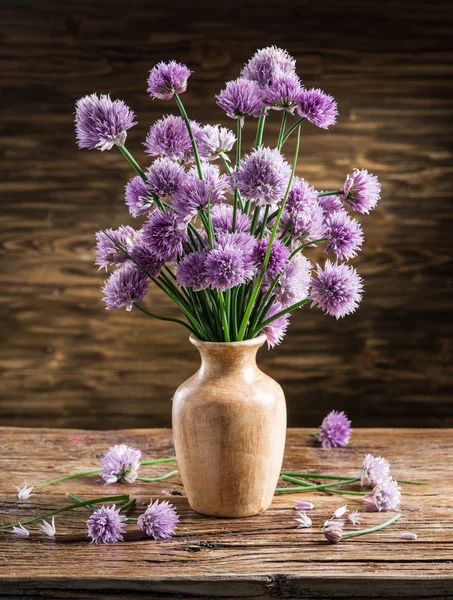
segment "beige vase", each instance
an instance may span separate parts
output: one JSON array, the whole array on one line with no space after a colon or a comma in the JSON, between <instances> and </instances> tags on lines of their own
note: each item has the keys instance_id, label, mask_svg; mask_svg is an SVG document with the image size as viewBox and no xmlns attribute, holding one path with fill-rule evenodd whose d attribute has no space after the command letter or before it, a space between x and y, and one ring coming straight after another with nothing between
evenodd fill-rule
<instances>
[{"instance_id":1,"label":"beige vase","mask_svg":"<svg viewBox=\"0 0 453 600\"><path fill-rule=\"evenodd\" d=\"M265 334L255 339L228 343L203 342L191 335L190 341L201 353L201 365L200 370L178 388L173 399L172 423L178 466L189 503L193 510L205 515L221 517L244 517L258 514L266 510L272 501L282 464L286 432L286 407L284 395L280 385L258 368L256 362L256 353L266 340Z\"/></svg>"}]
</instances>

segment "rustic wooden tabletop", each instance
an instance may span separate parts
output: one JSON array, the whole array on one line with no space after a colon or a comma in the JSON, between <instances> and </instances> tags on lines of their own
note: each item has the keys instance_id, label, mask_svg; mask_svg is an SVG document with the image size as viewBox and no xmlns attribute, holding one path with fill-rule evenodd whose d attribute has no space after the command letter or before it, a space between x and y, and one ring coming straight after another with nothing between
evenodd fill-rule
<instances>
[{"instance_id":1,"label":"rustic wooden tabletop","mask_svg":"<svg viewBox=\"0 0 453 600\"><path fill-rule=\"evenodd\" d=\"M89 512L82 508L59 515L56 520L57 536L49 539L31 526L32 537L24 538L0 531L0 598L52 598L77 599L96 598L133 600L146 597L171 598L245 598L249 599L284 598L453 598L453 541L451 464L453 460L453 430L379 429L355 429L349 448L325 450L317 447L307 429L289 429L284 470L332 473L356 476L366 452L384 456L390 461L394 478L430 481L428 486L402 485L402 518L389 528L333 545L326 541L321 532L322 523L345 501L351 509L361 510L362 499L358 496L333 496L322 493L277 494L271 509L258 517L234 520L209 518L194 513L189 507L178 476L159 482L104 486L96 475L71 480L38 490L28 501L19 502L12 485L35 484L73 472L97 467L105 450L113 444L123 442L141 449L145 459L167 457L173 454L171 431L162 429L109 431L3 428L0 432L0 478L1 524L28 518L64 505L66 491L86 498L118 493L130 493L143 505L151 498L168 498L178 509L181 520L175 536L169 540L153 541L132 526L121 544L101 546L90 544L84 527ZM310 529L296 529L294 503L302 500L312 501L317 507L311 513L314 526ZM171 463L141 467L142 476L154 477L176 468ZM372 526L388 519L389 513L364 513L362 526ZM400 539L401 531L412 531L419 537L415 542ZM136 514L144 509L137 505Z\"/></svg>"}]
</instances>

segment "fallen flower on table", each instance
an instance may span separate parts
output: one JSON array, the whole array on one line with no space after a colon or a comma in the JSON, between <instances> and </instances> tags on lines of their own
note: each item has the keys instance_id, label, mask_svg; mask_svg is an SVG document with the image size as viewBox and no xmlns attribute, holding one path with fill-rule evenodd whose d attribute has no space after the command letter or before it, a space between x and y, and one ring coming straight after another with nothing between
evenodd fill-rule
<instances>
[{"instance_id":1,"label":"fallen flower on table","mask_svg":"<svg viewBox=\"0 0 453 600\"><path fill-rule=\"evenodd\" d=\"M88 531L88 535L95 544L115 543L124 539L122 535L125 531L125 524L127 517L121 514L119 509L114 505L108 507L102 506L93 513L86 523Z\"/></svg>"},{"instance_id":2,"label":"fallen flower on table","mask_svg":"<svg viewBox=\"0 0 453 600\"><path fill-rule=\"evenodd\" d=\"M297 510L303 510L301 511L309 510L313 510L314 508L314 504L309 502L299 502L301 503L297 503L294 508Z\"/></svg>"},{"instance_id":3,"label":"fallen flower on table","mask_svg":"<svg viewBox=\"0 0 453 600\"><path fill-rule=\"evenodd\" d=\"M312 525L312 521L310 517L304 512L297 511L299 516L294 520L299 523L297 527L300 528L310 528Z\"/></svg>"},{"instance_id":4,"label":"fallen flower on table","mask_svg":"<svg viewBox=\"0 0 453 600\"><path fill-rule=\"evenodd\" d=\"M137 526L149 536L157 540L165 539L171 537L174 533L179 517L174 506L165 501L159 502L157 499L154 503L151 501L144 513L137 518Z\"/></svg>"},{"instance_id":5,"label":"fallen flower on table","mask_svg":"<svg viewBox=\"0 0 453 600\"><path fill-rule=\"evenodd\" d=\"M400 537L400 538L410 540L417 540L417 534L410 532L401 532Z\"/></svg>"},{"instance_id":6,"label":"fallen flower on table","mask_svg":"<svg viewBox=\"0 0 453 600\"><path fill-rule=\"evenodd\" d=\"M107 485L118 482L122 482L133 483L137 477L141 459L141 451L125 444L120 444L112 447L107 451L102 460L102 467L100 471L100 475Z\"/></svg>"},{"instance_id":7,"label":"fallen flower on table","mask_svg":"<svg viewBox=\"0 0 453 600\"><path fill-rule=\"evenodd\" d=\"M339 519L344 516L347 511L348 513L347 505L344 505L335 510L333 514L333 519Z\"/></svg>"},{"instance_id":8,"label":"fallen flower on table","mask_svg":"<svg viewBox=\"0 0 453 600\"><path fill-rule=\"evenodd\" d=\"M375 487L372 492L364 497L365 509L367 511L383 511L394 510L398 508L401 500L401 491L398 483L394 480L389 479L384 481Z\"/></svg>"},{"instance_id":9,"label":"fallen flower on table","mask_svg":"<svg viewBox=\"0 0 453 600\"><path fill-rule=\"evenodd\" d=\"M27 529L19 522L18 525L12 527L11 533L21 536L28 537L30 534L29 530Z\"/></svg>"},{"instance_id":10,"label":"fallen flower on table","mask_svg":"<svg viewBox=\"0 0 453 600\"><path fill-rule=\"evenodd\" d=\"M359 525L361 522L360 513L356 510L351 512L350 512L348 516L348 521L353 524L355 525Z\"/></svg>"},{"instance_id":11,"label":"fallen flower on table","mask_svg":"<svg viewBox=\"0 0 453 600\"><path fill-rule=\"evenodd\" d=\"M18 494L18 498L21 500L25 500L29 498L31 496L36 494L32 494L32 492L34 488L33 486L27 488L27 484L24 480L24 484L22 487L14 485L12 486L17 490Z\"/></svg>"},{"instance_id":12,"label":"fallen flower on table","mask_svg":"<svg viewBox=\"0 0 453 600\"><path fill-rule=\"evenodd\" d=\"M348 537L363 535L375 532L385 528L397 521L401 516L401 514L397 514L387 521L379 525L369 528L356 531L343 532L345 522L342 520L329 520L322 530L327 540L333 543L337 543Z\"/></svg>"},{"instance_id":13,"label":"fallen flower on table","mask_svg":"<svg viewBox=\"0 0 453 600\"><path fill-rule=\"evenodd\" d=\"M50 537L54 537L56 533L55 521L55 517L53 515L51 523L46 522L48 521L43 520L42 524L39 525L39 527L43 533Z\"/></svg>"},{"instance_id":14,"label":"fallen flower on table","mask_svg":"<svg viewBox=\"0 0 453 600\"><path fill-rule=\"evenodd\" d=\"M364 486L373 488L382 482L390 479L390 465L388 461L381 457L375 457L371 454L366 454L362 465L361 476L361 485Z\"/></svg>"}]
</instances>

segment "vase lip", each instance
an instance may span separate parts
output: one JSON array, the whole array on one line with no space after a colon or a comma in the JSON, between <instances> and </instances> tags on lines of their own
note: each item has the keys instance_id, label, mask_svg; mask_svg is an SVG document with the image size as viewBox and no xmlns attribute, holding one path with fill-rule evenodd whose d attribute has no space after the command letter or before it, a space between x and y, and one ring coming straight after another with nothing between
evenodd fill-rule
<instances>
[{"instance_id":1,"label":"vase lip","mask_svg":"<svg viewBox=\"0 0 453 600\"><path fill-rule=\"evenodd\" d=\"M254 338L240 341L228 342L215 342L205 341L201 340L191 333L189 340L195 347L217 348L236 347L240 348L249 346L250 347L262 346L268 337L263 333L258 336Z\"/></svg>"}]
</instances>

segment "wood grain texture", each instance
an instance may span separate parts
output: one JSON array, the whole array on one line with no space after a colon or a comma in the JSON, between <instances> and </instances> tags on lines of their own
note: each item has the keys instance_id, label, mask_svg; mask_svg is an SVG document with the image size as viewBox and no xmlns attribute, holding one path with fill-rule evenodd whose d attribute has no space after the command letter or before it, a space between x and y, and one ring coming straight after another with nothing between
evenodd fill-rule
<instances>
[{"instance_id":1,"label":"wood grain texture","mask_svg":"<svg viewBox=\"0 0 453 600\"><path fill-rule=\"evenodd\" d=\"M2 428L0 432L1 467L0 472L1 524L50 510L65 503L65 493L71 491L84 498L128 492L144 504L152 497L170 499L176 506L182 519L173 539L157 542L146 538L131 525L123 544L96 547L89 544L83 526L89 512L81 509L61 515L56 519L58 534L55 539L46 538L35 531L33 537L25 540L0 531L0 598L114 599L163 598L244 598L256 600L275 598L386 598L453 599L453 572L451 566L453 552L451 463L453 459L453 430L355 429L349 448L324 450L314 445L308 429L288 430L284 470L335 473L355 476L360 468L364 453L372 452L389 458L393 475L398 478L430 481L428 486L403 485L401 520L385 530L332 545L325 541L320 529L325 519L346 500L350 509L361 508L361 499L309 493L276 495L270 509L257 517L240 519L219 519L203 517L190 510L178 477L160 483L105 486L93 476L59 484L40 490L26 502L19 504L10 485L26 478L29 483L37 483L81 469L96 468L106 447L121 441L141 448L146 459L173 455L171 432L167 430L92 431L19 428ZM313 529L296 529L294 503L302 500L312 501L317 507L312 513ZM160 475L171 469L172 464L142 467L141 474ZM363 514L363 524L369 525L383 522L389 514ZM400 531L413 531L419 536L416 542L400 540ZM134 514L139 515L143 506L138 506Z\"/></svg>"},{"instance_id":2,"label":"wood grain texture","mask_svg":"<svg viewBox=\"0 0 453 600\"><path fill-rule=\"evenodd\" d=\"M260 363L264 371L281 383L287 397L289 424L315 426L330 408L345 409L357 425L452 426L452 214L453 16L450 0L420 1L370 2L343 0L260 2L252 0L223 3L146 0L73 0L67 4L55 0L3 0L0 7L1 73L0 176L0 330L0 423L14 425L108 428L170 425L170 399L177 386L195 372L199 360L183 329L173 324L145 321L143 315L104 311L99 289L104 278L93 265L94 230L129 223L123 203L123 187L132 174L118 152L76 151L72 117L75 101L85 93L104 92L123 98L137 112L139 125L130 132L128 146L144 166L148 164L141 145L149 126L165 112L177 112L171 103L150 100L145 91L148 69L158 61L175 58L187 63L194 72L184 99L192 119L231 125L213 101L225 81L236 77L244 61L258 48L273 43L286 47L297 59L299 72L307 86L322 87L337 98L341 115L337 125L328 132L305 126L298 172L320 189L336 188L355 165L378 173L383 185L382 203L365 222L366 247L355 263L366 283L365 300L356 314L338 322L306 307L295 313L285 343L273 352L261 351ZM151 303L155 312L176 316L175 308L160 293L152 292ZM280 119L275 114L265 132L265 143L275 142ZM246 124L244 146L253 142L254 128Z\"/></svg>"}]
</instances>

